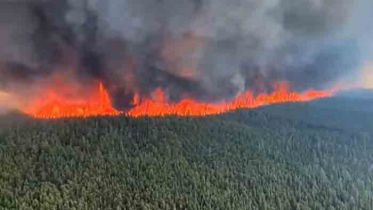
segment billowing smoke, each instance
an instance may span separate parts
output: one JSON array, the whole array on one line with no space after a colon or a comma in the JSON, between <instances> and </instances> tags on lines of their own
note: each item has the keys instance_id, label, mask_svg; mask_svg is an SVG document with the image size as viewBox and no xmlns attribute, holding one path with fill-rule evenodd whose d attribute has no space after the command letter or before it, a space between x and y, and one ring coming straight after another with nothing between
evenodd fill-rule
<instances>
[{"instance_id":1,"label":"billowing smoke","mask_svg":"<svg viewBox=\"0 0 373 210\"><path fill-rule=\"evenodd\" d=\"M130 107L134 92L146 97L156 88L162 88L168 95L170 101L176 101L186 96L205 101L217 101L231 98L248 88L258 93L271 90L273 82L283 80L289 81L292 88L297 90L327 88L337 81L355 74L365 57L361 55L361 35L367 27L356 24L362 21L371 22L367 15L373 11L373 7L369 0L221 0L90 0L53 0L38 4L8 4L0 8L0 89L30 97L57 75L62 76L69 81L84 87L98 80L103 82L117 108L125 109Z\"/></svg>"}]
</instances>

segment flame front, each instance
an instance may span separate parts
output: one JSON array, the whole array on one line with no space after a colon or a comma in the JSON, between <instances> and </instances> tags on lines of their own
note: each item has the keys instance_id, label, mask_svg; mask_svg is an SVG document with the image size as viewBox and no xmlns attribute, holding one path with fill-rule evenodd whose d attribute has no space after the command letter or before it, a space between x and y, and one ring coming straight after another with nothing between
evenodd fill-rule
<instances>
[{"instance_id":1,"label":"flame front","mask_svg":"<svg viewBox=\"0 0 373 210\"><path fill-rule=\"evenodd\" d=\"M27 114L31 115L38 118L54 118L77 117L85 117L105 115L118 115L121 113L113 108L107 92L104 88L102 84L100 83L93 92L93 94L86 97L82 97L77 99L70 99L61 95L55 90L49 90L44 94L42 94L42 97L32 101L23 111Z\"/></svg>"},{"instance_id":2,"label":"flame front","mask_svg":"<svg viewBox=\"0 0 373 210\"><path fill-rule=\"evenodd\" d=\"M309 101L318 98L329 97L333 95L333 91L324 91L310 90L300 93L290 91L286 83L279 83L271 94L260 94L255 96L248 89L233 100L219 103L209 103L201 102L191 99L184 99L176 103L171 103L167 102L165 93L160 89L155 90L152 99L140 99L140 95L135 95L134 100L134 107L124 112L116 110L111 103L109 95L102 84L100 82L91 92L94 94L76 99L70 99L59 94L53 90L49 90L39 98L33 101L22 111L37 118L55 118L78 117L86 117L108 115L124 115L133 117L150 116L163 116L167 115L190 116L198 116L218 114L241 108L253 108L265 105L277 103Z\"/></svg>"}]
</instances>

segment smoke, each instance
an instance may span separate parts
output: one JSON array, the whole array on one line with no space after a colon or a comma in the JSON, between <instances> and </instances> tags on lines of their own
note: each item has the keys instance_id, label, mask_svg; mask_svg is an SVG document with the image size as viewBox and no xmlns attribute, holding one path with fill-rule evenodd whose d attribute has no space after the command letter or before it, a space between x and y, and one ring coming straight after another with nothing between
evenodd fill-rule
<instances>
[{"instance_id":1,"label":"smoke","mask_svg":"<svg viewBox=\"0 0 373 210\"><path fill-rule=\"evenodd\" d=\"M16 98L10 94L5 92L0 92L0 115L3 114L4 114L13 109L17 107L18 107L18 103Z\"/></svg>"},{"instance_id":2,"label":"smoke","mask_svg":"<svg viewBox=\"0 0 373 210\"><path fill-rule=\"evenodd\" d=\"M354 88L365 88L372 89L373 87L373 68L372 61L370 61L366 63L361 67L361 73L358 80L354 85Z\"/></svg>"},{"instance_id":3,"label":"smoke","mask_svg":"<svg viewBox=\"0 0 373 210\"><path fill-rule=\"evenodd\" d=\"M327 88L337 81L357 73L359 65L366 59L367 50L362 49L366 27L358 23L364 21L369 23L369 15L373 10L372 4L367 0L218 0L186 0L55 0L42 4L29 4L22 6L23 12L14 12L16 5L1 8L0 17L0 61L3 66L0 70L0 88L18 94L27 92L29 96L34 94L46 84L50 84L53 75L68 75L67 78L84 86L98 80L103 82L110 94L116 107L124 109L129 108L134 94L138 93L144 97L151 97L151 92L160 86L168 95L170 101L176 101L184 97L192 97L198 100L209 101L217 101L231 98L249 88L256 93L270 91L275 81L284 80L289 81L292 88L297 90Z\"/></svg>"}]
</instances>

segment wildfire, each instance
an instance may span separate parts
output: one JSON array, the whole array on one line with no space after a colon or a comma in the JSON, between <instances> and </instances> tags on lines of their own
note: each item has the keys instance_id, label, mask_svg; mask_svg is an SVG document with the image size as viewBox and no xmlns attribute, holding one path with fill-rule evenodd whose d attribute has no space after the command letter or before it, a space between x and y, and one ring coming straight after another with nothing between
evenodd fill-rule
<instances>
[{"instance_id":1,"label":"wildfire","mask_svg":"<svg viewBox=\"0 0 373 210\"><path fill-rule=\"evenodd\" d=\"M64 97L55 90L49 90L40 98L30 103L24 111L25 113L33 116L39 118L53 118L76 117L86 117L104 115L118 115L121 113L113 108L107 92L104 88L100 82L96 90L92 91L92 94L87 97L71 99L71 98Z\"/></svg>"},{"instance_id":2,"label":"wildfire","mask_svg":"<svg viewBox=\"0 0 373 210\"><path fill-rule=\"evenodd\" d=\"M219 103L207 103L201 102L191 99L184 99L176 103L170 103L166 101L166 96L161 89L154 90L153 99L140 99L140 95L135 95L133 100L136 105L131 109L125 112L121 112L113 108L109 96L102 83L97 85L89 96L76 99L70 99L59 94L54 90L48 90L43 96L29 104L27 108L22 111L37 118L54 118L77 117L85 117L105 115L125 115L133 117L150 116L163 116L168 115L191 116L199 116L217 114L240 108L253 108L269 104L289 102L296 102L309 101L318 98L333 96L333 91L324 91L310 90L300 93L290 91L286 83L279 83L271 94L260 94L255 96L249 90L241 94L233 100Z\"/></svg>"}]
</instances>

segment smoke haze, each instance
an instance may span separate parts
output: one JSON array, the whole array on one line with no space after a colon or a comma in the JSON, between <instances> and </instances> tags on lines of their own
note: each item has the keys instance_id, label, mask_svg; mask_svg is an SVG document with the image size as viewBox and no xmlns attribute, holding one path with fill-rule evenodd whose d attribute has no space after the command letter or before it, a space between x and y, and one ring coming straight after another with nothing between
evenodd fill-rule
<instances>
[{"instance_id":1,"label":"smoke haze","mask_svg":"<svg viewBox=\"0 0 373 210\"><path fill-rule=\"evenodd\" d=\"M160 87L167 93L170 101L176 101L184 97L191 97L198 100L213 102L231 98L248 88L257 93L270 91L275 81L287 80L294 90L330 88L335 82L359 75L359 68L363 62L369 58L368 33L372 34L370 23L373 7L369 0L218 0L192 0L188 1L174 0L55 0L42 4L2 5L0 12L0 89L12 94L31 97L46 85L54 83L56 75L69 84L75 84L83 89L99 79L108 90L115 106L120 109L129 109L134 94L138 93L145 97L150 97L153 90Z\"/></svg>"}]
</instances>

